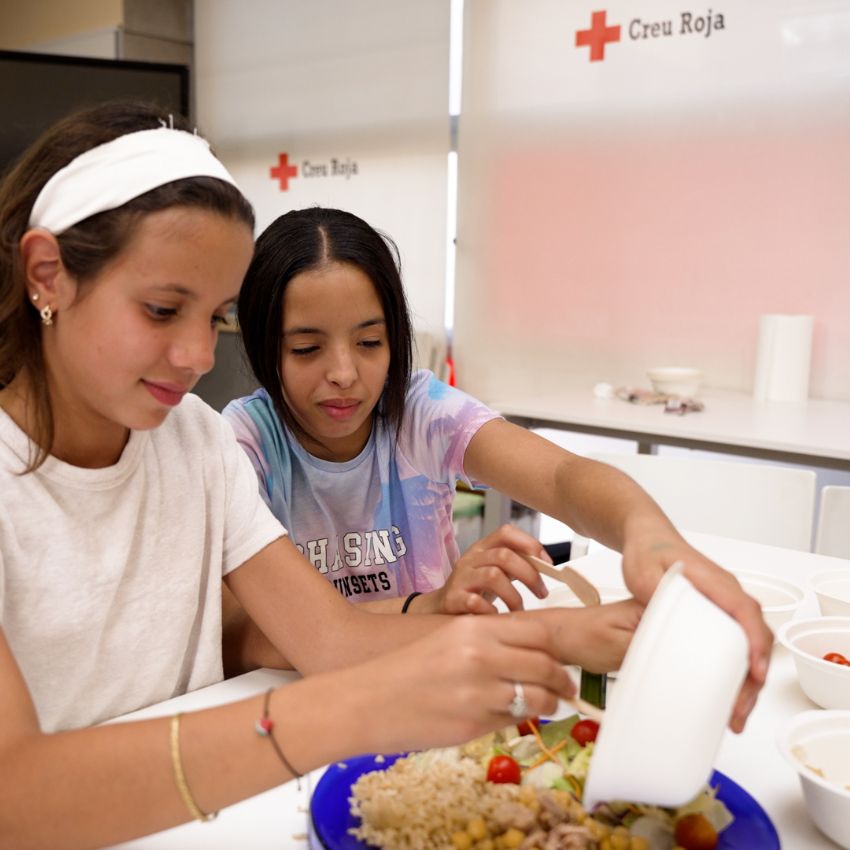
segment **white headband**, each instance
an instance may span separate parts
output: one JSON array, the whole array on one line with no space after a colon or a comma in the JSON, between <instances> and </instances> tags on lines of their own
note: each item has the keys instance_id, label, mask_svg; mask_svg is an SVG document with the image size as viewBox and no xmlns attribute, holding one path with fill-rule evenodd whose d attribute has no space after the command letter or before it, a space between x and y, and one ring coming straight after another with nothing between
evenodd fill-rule
<instances>
[{"instance_id":1,"label":"white headband","mask_svg":"<svg viewBox=\"0 0 850 850\"><path fill-rule=\"evenodd\" d=\"M56 236L94 214L116 208L154 188L179 179L201 176L214 177L236 186L235 181L218 159L210 152L208 143L201 137L185 131L163 127L127 134L84 152L54 174L43 187L34 204L30 215L29 226L44 228Z\"/></svg>"}]
</instances>

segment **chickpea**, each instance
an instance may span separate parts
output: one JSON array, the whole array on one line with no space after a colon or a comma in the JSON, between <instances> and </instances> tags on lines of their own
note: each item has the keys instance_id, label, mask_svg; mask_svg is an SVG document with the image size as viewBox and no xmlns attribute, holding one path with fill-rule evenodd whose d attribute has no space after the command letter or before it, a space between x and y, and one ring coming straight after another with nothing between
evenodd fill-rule
<instances>
[{"instance_id":1,"label":"chickpea","mask_svg":"<svg viewBox=\"0 0 850 850\"><path fill-rule=\"evenodd\" d=\"M501 836L504 850L517 850L523 842L525 838L525 834L520 830L514 827L511 827Z\"/></svg>"},{"instance_id":2,"label":"chickpea","mask_svg":"<svg viewBox=\"0 0 850 850\"><path fill-rule=\"evenodd\" d=\"M495 845L493 839L488 837L477 842L474 846L474 850L495 850Z\"/></svg>"},{"instance_id":3,"label":"chickpea","mask_svg":"<svg viewBox=\"0 0 850 850\"><path fill-rule=\"evenodd\" d=\"M649 845L648 841L644 837L638 836L630 836L630 846L629 850L649 850Z\"/></svg>"},{"instance_id":4,"label":"chickpea","mask_svg":"<svg viewBox=\"0 0 850 850\"><path fill-rule=\"evenodd\" d=\"M530 786L520 786L518 797L518 802L530 810L532 813L537 814L540 810L540 803L534 788Z\"/></svg>"},{"instance_id":5,"label":"chickpea","mask_svg":"<svg viewBox=\"0 0 850 850\"><path fill-rule=\"evenodd\" d=\"M485 822L481 817L471 819L468 823L466 829L467 832L472 839L477 842L487 837L487 830Z\"/></svg>"},{"instance_id":6,"label":"chickpea","mask_svg":"<svg viewBox=\"0 0 850 850\"><path fill-rule=\"evenodd\" d=\"M536 792L532 786L519 786L518 801L524 805L536 800L537 798Z\"/></svg>"},{"instance_id":7,"label":"chickpea","mask_svg":"<svg viewBox=\"0 0 850 850\"><path fill-rule=\"evenodd\" d=\"M613 850L610 838L603 838L599 845L599 850Z\"/></svg>"},{"instance_id":8,"label":"chickpea","mask_svg":"<svg viewBox=\"0 0 850 850\"><path fill-rule=\"evenodd\" d=\"M471 837L466 831L457 831L451 834L451 838L452 844L455 850L471 850L472 844L473 842Z\"/></svg>"},{"instance_id":9,"label":"chickpea","mask_svg":"<svg viewBox=\"0 0 850 850\"><path fill-rule=\"evenodd\" d=\"M568 809L575 804L576 801L570 793L559 789L556 789L551 792L553 797L557 801L559 805L566 809Z\"/></svg>"},{"instance_id":10,"label":"chickpea","mask_svg":"<svg viewBox=\"0 0 850 850\"><path fill-rule=\"evenodd\" d=\"M627 829L623 827L616 827L613 831L610 837L610 842L611 850L630 850L630 837Z\"/></svg>"},{"instance_id":11,"label":"chickpea","mask_svg":"<svg viewBox=\"0 0 850 850\"><path fill-rule=\"evenodd\" d=\"M601 841L609 836L611 831L606 825L589 817L585 823L585 824L591 833L592 837L601 842Z\"/></svg>"}]
</instances>

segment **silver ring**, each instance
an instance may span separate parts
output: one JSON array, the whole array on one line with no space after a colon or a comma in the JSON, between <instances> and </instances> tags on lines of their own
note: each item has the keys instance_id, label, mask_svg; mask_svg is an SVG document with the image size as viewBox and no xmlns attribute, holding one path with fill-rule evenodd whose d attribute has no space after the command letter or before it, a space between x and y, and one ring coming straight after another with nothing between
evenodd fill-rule
<instances>
[{"instance_id":1,"label":"silver ring","mask_svg":"<svg viewBox=\"0 0 850 850\"><path fill-rule=\"evenodd\" d=\"M509 705L508 710L512 717L516 719L522 719L530 716L531 712L524 693L523 685L518 682L514 682L514 695Z\"/></svg>"}]
</instances>

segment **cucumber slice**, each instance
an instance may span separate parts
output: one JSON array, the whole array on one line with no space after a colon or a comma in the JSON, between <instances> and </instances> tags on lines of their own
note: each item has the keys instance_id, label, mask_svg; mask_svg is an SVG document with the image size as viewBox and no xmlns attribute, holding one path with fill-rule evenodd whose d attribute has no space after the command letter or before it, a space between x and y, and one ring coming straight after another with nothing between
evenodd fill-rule
<instances>
[{"instance_id":1,"label":"cucumber slice","mask_svg":"<svg viewBox=\"0 0 850 850\"><path fill-rule=\"evenodd\" d=\"M607 675L588 672L582 669L580 677L580 697L591 704L596 706L601 709L605 708L606 699Z\"/></svg>"}]
</instances>

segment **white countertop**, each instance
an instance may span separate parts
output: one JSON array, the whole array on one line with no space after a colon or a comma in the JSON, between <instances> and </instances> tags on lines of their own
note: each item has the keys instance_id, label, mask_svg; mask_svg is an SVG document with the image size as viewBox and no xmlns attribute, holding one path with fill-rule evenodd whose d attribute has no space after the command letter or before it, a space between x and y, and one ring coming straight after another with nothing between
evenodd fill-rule
<instances>
[{"instance_id":1,"label":"white countertop","mask_svg":"<svg viewBox=\"0 0 850 850\"><path fill-rule=\"evenodd\" d=\"M797 776L780 755L775 741L778 728L789 716L815 707L798 687L792 659L784 648L775 646L767 683L743 734L726 733L716 760L716 768L738 783L764 807L779 832L783 850L835 850L836 845L823 836L808 818ZM282 848L307 849L307 814L311 789L322 773L320 769L302 780L300 791L294 781L222 811L216 820L208 824L192 823L119 845L122 850L276 850ZM844 560L701 534L686 534L693 544L722 565L732 569L771 573L797 583L807 591L800 616L818 614L815 599L807 584L808 577L818 570L848 566ZM262 669L177 698L130 715L128 719L165 715L225 703L261 692L271 685L294 680L296 674ZM622 584L618 555L606 549L572 563L601 586Z\"/></svg>"},{"instance_id":2,"label":"white countertop","mask_svg":"<svg viewBox=\"0 0 850 850\"><path fill-rule=\"evenodd\" d=\"M642 441L751 454L850 469L850 401L809 400L804 402L756 402L748 393L707 388L699 396L706 406L703 411L680 415L664 412L662 405L637 405L618 399L602 399L594 396L592 382L509 398L488 399L486 403L507 417L525 424L560 428Z\"/></svg>"}]
</instances>

